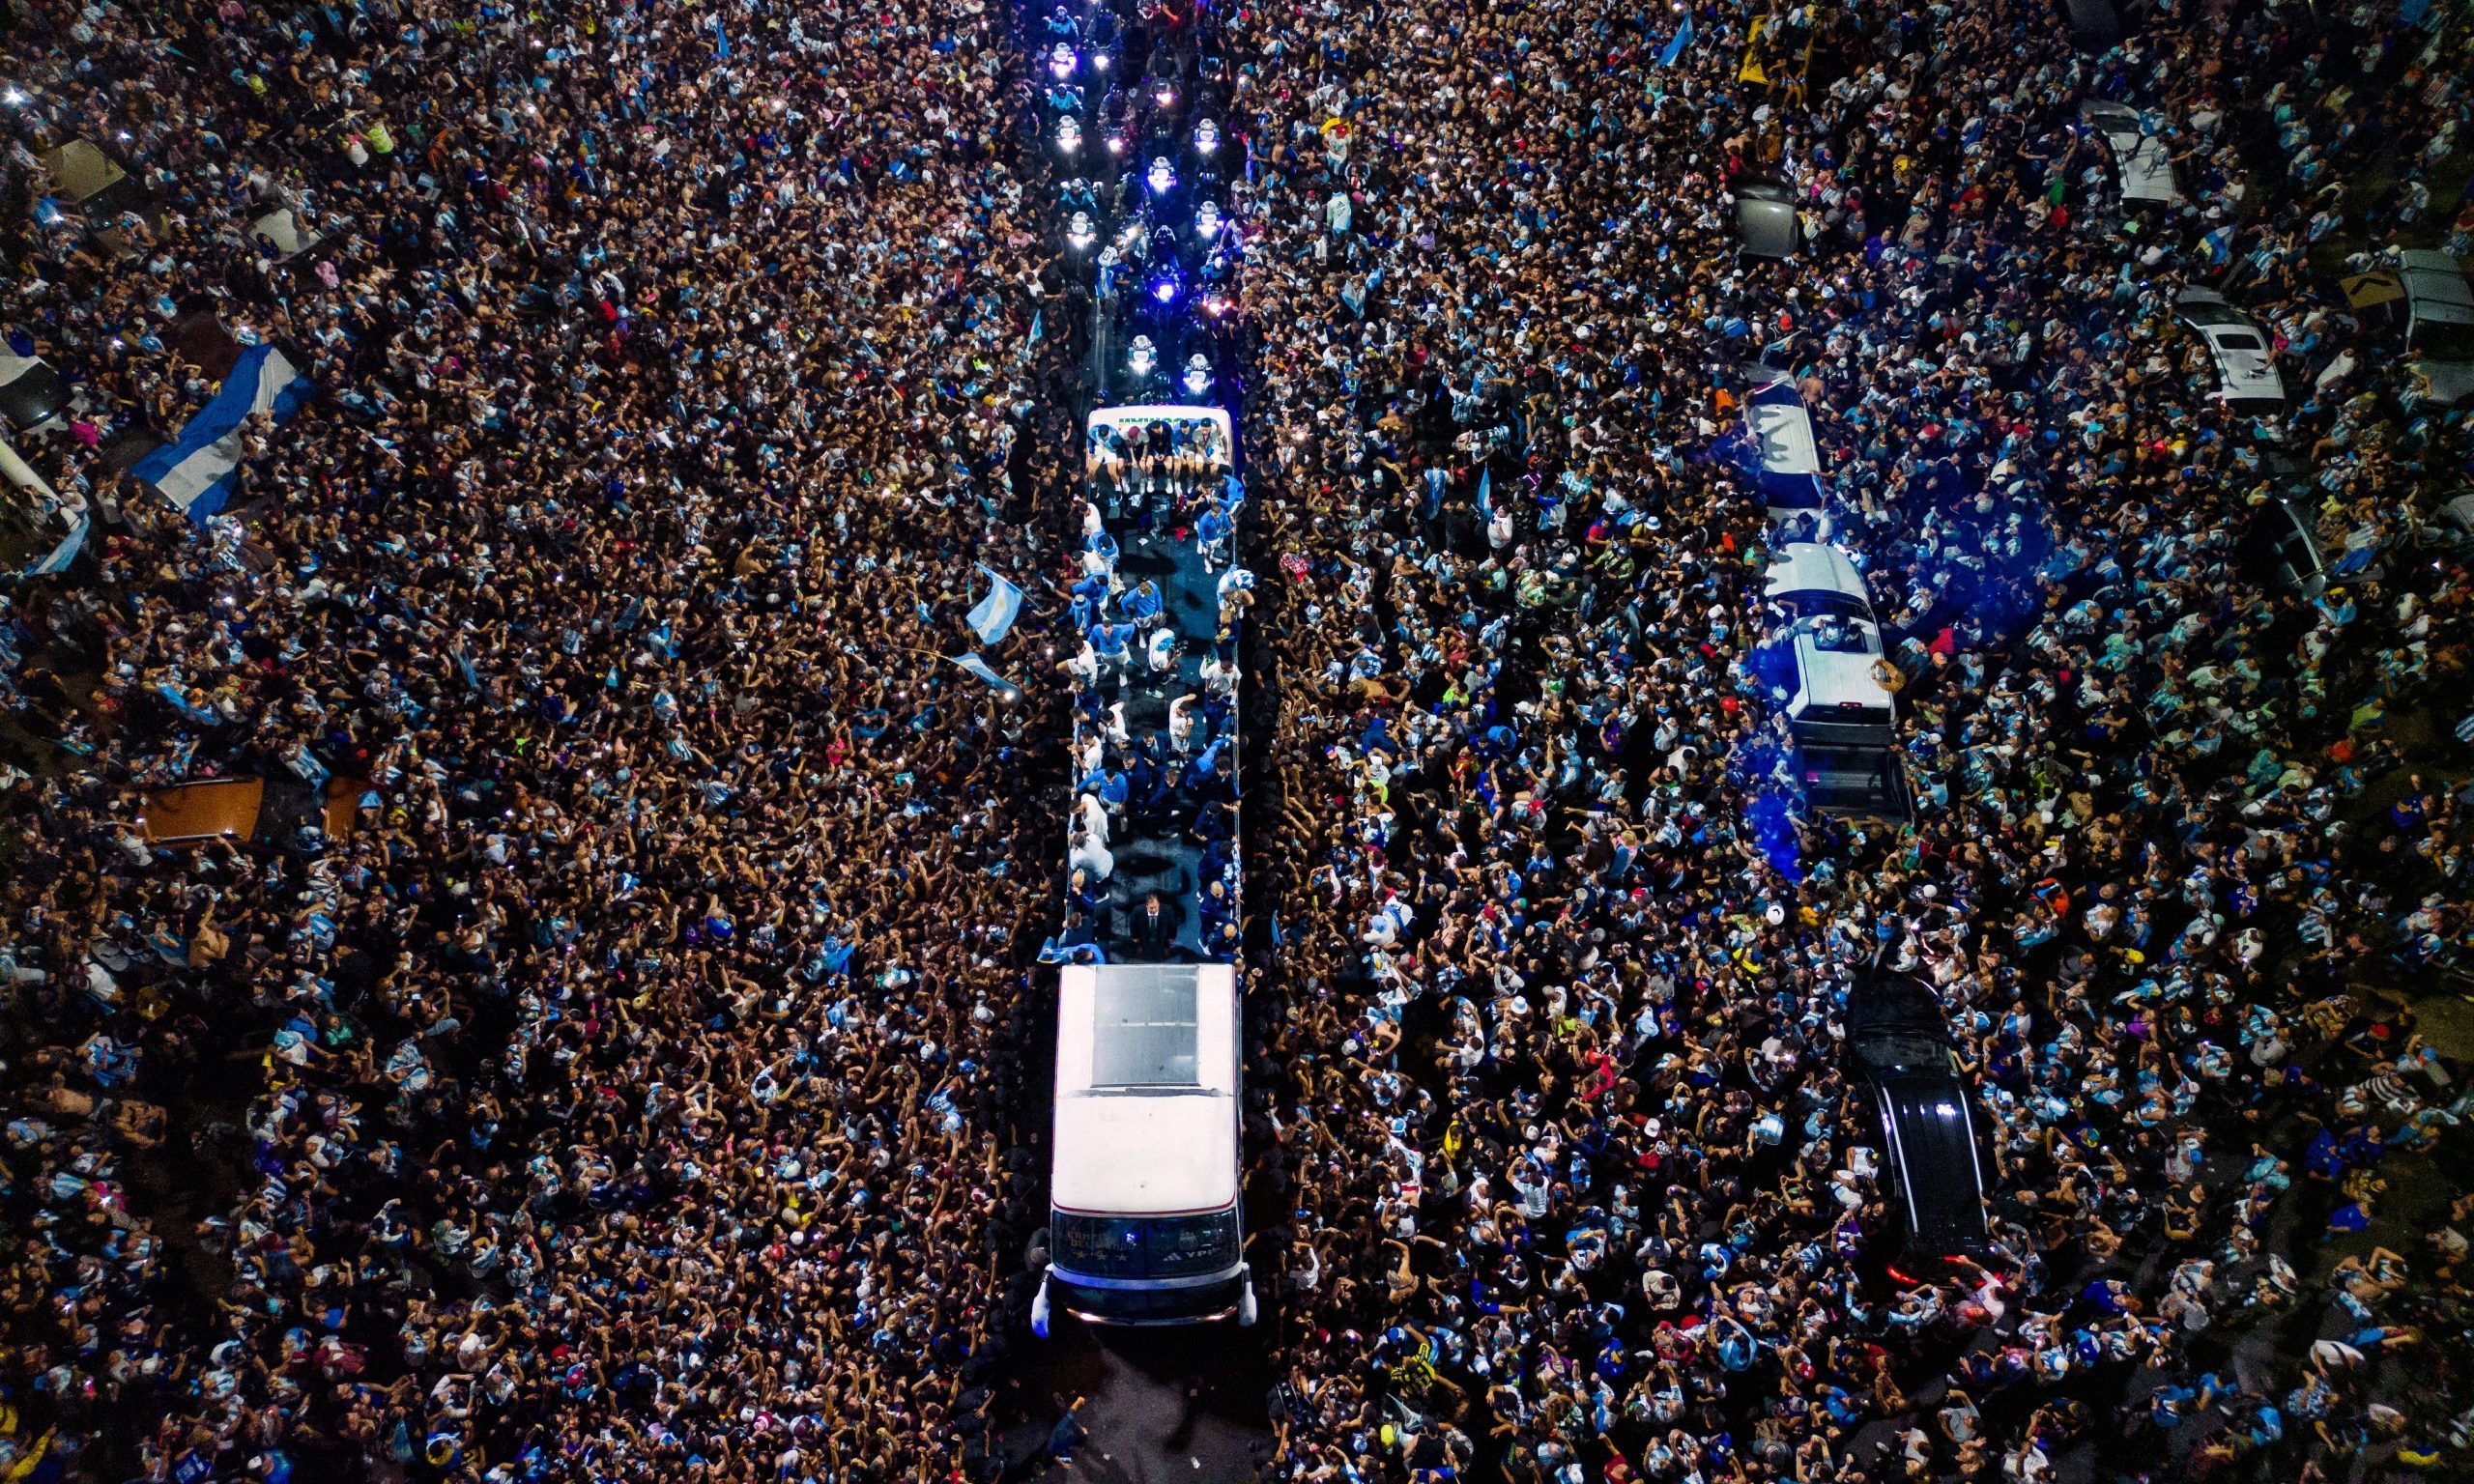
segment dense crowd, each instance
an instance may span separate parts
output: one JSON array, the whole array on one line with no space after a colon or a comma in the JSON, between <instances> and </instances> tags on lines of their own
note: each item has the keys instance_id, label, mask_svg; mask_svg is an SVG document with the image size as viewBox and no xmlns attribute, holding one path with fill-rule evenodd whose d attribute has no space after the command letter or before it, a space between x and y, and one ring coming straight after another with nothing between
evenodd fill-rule
<instances>
[{"instance_id":1,"label":"dense crowd","mask_svg":"<svg viewBox=\"0 0 2474 1484\"><path fill-rule=\"evenodd\" d=\"M56 488L100 513L79 564L16 589L7 618L20 752L8 777L6 1342L0 1344L9 1478L761 1480L935 1478L984 1450L992 1369L1005 1342L993 1225L1030 1214L1040 1172L1006 1132L1030 1033L1015 944L1046 921L1059 835L1026 782L1055 720L950 666L984 564L1036 589L1032 512L1079 450L1052 435L1052 345L1030 334L1053 244L1011 167L1017 79L1007 15L970 0L855 10L690 4L275 8L21 5L11 40L12 331L77 388L79 434L29 454ZM227 514L193 531L106 457L126 431L172 432L216 390L170 330L197 310L287 348L320 392L291 424L255 427ZM345 790L344 828L271 818L260 840L158 849L142 834L146 789L181 779L251 775ZM41 151L81 137L108 144L160 210L124 222L135 252L117 257L75 212L28 215ZM279 208L327 241L285 261L247 225ZM1019 638L988 659L1021 673Z\"/></svg>"},{"instance_id":2,"label":"dense crowd","mask_svg":"<svg viewBox=\"0 0 2474 1484\"><path fill-rule=\"evenodd\" d=\"M2449 160L2465 110L2463 34L2419 31L2374 4L2319 32L2290 8L2153 6L2137 40L2102 58L2074 54L2047 6L1694 8L1694 33L1662 61L1677 17L1583 4L1331 8L1238 21L1255 158L1245 296L1263 336L1248 428L1286 677L1271 763L1285 792L1279 904L1288 1074L1261 1133L1286 1208L1287 1379L1273 1400L1288 1477L1556 1480L2363 1476L2463 1467L2463 1205L2390 1189L2400 1155L2461 1159L2460 1067L2423 1042L2397 986L2464 967L2465 796L2400 763L2406 745L2457 766L2469 596L2463 556L2425 525L2466 464L2465 433L2310 252L2340 226L2368 251L2434 212L2421 182L2345 194L2379 159ZM1757 656L1773 622L1759 594L1773 547L1737 404L1780 375L1814 408L1830 479L1828 529L1863 569L1889 642L1917 814L1913 829L1812 814L1775 776L1784 724ZM1996 1253L1944 1276L1884 1264L1889 1177L1838 1049L1849 981L1879 955L1937 987L1989 1120ZM2229 414L2201 348L2172 325L2178 288L2217 284L2268 328L2299 394L2287 416ZM2076 122L2088 97L2127 101L2167 143L2184 199L2161 214L2126 209L2107 144ZM2244 561L2247 524L2289 495L2316 528L2336 582L2297 593ZM1802 253L1784 265L1736 255L1734 187L1779 180L1798 208Z\"/></svg>"},{"instance_id":3,"label":"dense crowd","mask_svg":"<svg viewBox=\"0 0 2474 1484\"><path fill-rule=\"evenodd\" d=\"M1295 1218L1256 1237L1279 1348L1274 1472L1309 1479L2033 1479L2140 1470L2287 1479L2462 1467L2465 1205L2423 1188L2462 1148L2459 1077L2394 994L2465 967L2466 803L2451 784L2469 610L2463 555L2426 523L2466 460L2465 428L2337 289L2327 252L2433 226L2462 258L2474 217L2428 187L2462 151L2466 36L2394 11L2158 5L2110 56L2076 55L2045 5L1690 11L1683 11L1413 3L1217 14L1244 148L1247 529L1195 534L1250 547L1277 726L1250 745L1251 993L1280 1008L1258 1057L1251 1188ZM1061 761L1078 679L1094 727L1157 631L1087 558L1071 305L1014 14L977 0L804 10L754 4L129 8L18 5L8 112L9 339L78 388L72 433L29 456L100 524L70 572L16 583L0 620L9 728L0 1477L45 1479L860 1480L980 1475L1029 1293L1015 1241L1041 1222L1032 948L1071 923L1062 861L1104 882L1117 753ZM1736 414L1756 357L1799 385L1824 431L1834 537L1859 558L1893 646L1914 828L1812 814L1780 783L1759 584L1772 545ZM1940 1283L1880 1272L1885 1176L1835 1049L1848 979L1877 954L1938 987L1991 1125L1997 1252ZM230 510L197 530L118 472L117 441L174 429L216 390L174 328L199 313L288 349L319 392L295 421L249 427ZM2229 415L2171 300L2214 283L2272 331L2299 395L2285 417ZM149 843L148 790L225 775L345 803L202 848ZM2135 103L2170 143L2184 203L2131 214L2078 102ZM46 210L42 150L105 142L160 210L111 224ZM2244 523L2275 498L2300 499L2340 580L2297 594L2243 564ZM1807 242L1784 266L1735 255L1731 189L1757 173L1792 188ZM981 563L1029 592L1034 618L986 657L1019 693L955 669ZM288 260L247 228L281 208L326 241ZM1051 609L1095 647L1060 671L1035 658ZM2424 165L2372 200L2345 186L2397 160ZM1205 688L1194 751L1231 723ZM1202 907L1216 953L1246 926Z\"/></svg>"}]
</instances>

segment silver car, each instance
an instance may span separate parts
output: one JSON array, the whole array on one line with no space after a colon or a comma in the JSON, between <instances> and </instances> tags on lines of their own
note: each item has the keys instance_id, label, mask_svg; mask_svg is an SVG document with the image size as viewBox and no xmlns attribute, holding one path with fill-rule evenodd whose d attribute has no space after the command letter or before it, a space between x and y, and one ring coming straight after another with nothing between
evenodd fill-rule
<instances>
[{"instance_id":1,"label":"silver car","mask_svg":"<svg viewBox=\"0 0 2474 1484\"><path fill-rule=\"evenodd\" d=\"M2272 341L2255 322L2231 306L2222 296L2203 288L2188 288L2176 296L2176 319L2205 345L2218 373L2219 388L2211 396L2234 412L2247 414L2282 413L2287 398L2275 360Z\"/></svg>"}]
</instances>

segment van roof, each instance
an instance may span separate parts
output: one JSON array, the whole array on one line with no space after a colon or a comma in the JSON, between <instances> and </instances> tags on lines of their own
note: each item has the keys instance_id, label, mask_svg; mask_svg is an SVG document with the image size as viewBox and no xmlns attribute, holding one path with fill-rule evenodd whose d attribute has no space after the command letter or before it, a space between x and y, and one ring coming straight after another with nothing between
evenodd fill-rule
<instances>
[{"instance_id":1,"label":"van roof","mask_svg":"<svg viewBox=\"0 0 2474 1484\"><path fill-rule=\"evenodd\" d=\"M2139 111L2110 100L2086 99L2082 103L2081 116L2106 138L2115 159L2121 195L2128 201L2170 205L2178 199L2169 150L2162 139L2143 131Z\"/></svg>"},{"instance_id":2,"label":"van roof","mask_svg":"<svg viewBox=\"0 0 2474 1484\"><path fill-rule=\"evenodd\" d=\"M1795 719L1828 723L1843 711L1860 722L1876 712L1894 714L1894 695L1878 676L1876 667L1882 660L1877 637L1869 653L1821 648L1809 635L1798 635L1793 642L1797 675L1805 709Z\"/></svg>"},{"instance_id":3,"label":"van roof","mask_svg":"<svg viewBox=\"0 0 2474 1484\"><path fill-rule=\"evenodd\" d=\"M1760 392L1746 406L1746 422L1757 443L1760 466L1765 474L1810 475L1821 473L1818 441L1810 414L1802 401L1785 383L1771 385L1788 392L1785 397L1766 397Z\"/></svg>"},{"instance_id":4,"label":"van roof","mask_svg":"<svg viewBox=\"0 0 2474 1484\"><path fill-rule=\"evenodd\" d=\"M2474 324L2474 291L2458 261L2444 252L2427 249L2401 249L2398 253L2401 279L2412 314L2420 321L2437 324Z\"/></svg>"},{"instance_id":5,"label":"van roof","mask_svg":"<svg viewBox=\"0 0 2474 1484\"><path fill-rule=\"evenodd\" d=\"M1859 575L1844 553L1833 546L1815 542L1789 543L1768 570L1764 595L1772 600L1788 600L1801 594L1816 593L1865 600L1866 590Z\"/></svg>"},{"instance_id":6,"label":"van roof","mask_svg":"<svg viewBox=\"0 0 2474 1484\"><path fill-rule=\"evenodd\" d=\"M1237 1197L1238 989L1229 964L1186 965L1065 965L1059 972L1052 1201L1060 1209L1097 1213L1160 1214L1226 1209Z\"/></svg>"},{"instance_id":7,"label":"van roof","mask_svg":"<svg viewBox=\"0 0 2474 1484\"><path fill-rule=\"evenodd\" d=\"M2464 273L2463 266L2449 253L2436 249L2420 249L2400 247L2395 250L2401 266L2408 270L2454 274L2462 280Z\"/></svg>"}]
</instances>

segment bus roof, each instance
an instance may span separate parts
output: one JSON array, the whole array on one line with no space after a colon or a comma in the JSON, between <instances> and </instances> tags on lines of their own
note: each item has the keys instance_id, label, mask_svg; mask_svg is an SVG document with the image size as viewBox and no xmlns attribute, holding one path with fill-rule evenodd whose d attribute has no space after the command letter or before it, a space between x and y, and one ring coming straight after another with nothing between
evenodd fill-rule
<instances>
[{"instance_id":1,"label":"bus roof","mask_svg":"<svg viewBox=\"0 0 2474 1484\"><path fill-rule=\"evenodd\" d=\"M1111 1214L1161 1214L1226 1209L1237 1200L1240 1112L1237 1102L1240 1031L1234 970L1226 964L1066 965L1060 968L1051 1200L1060 1210Z\"/></svg>"}]
</instances>

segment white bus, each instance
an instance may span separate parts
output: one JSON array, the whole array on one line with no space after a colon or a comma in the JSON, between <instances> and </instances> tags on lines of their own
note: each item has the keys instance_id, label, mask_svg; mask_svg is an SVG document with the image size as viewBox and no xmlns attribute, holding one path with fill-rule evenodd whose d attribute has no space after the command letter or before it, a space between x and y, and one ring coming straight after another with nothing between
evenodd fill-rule
<instances>
[{"instance_id":1,"label":"white bus","mask_svg":"<svg viewBox=\"0 0 2474 1484\"><path fill-rule=\"evenodd\" d=\"M1240 1075L1242 1021L1235 970L1225 963L1188 964L1066 964L1059 971L1049 1267L1033 1303L1033 1330L1046 1336L1053 1307L1104 1325L1173 1325L1229 1319L1251 1326L1258 1312L1249 1268L1242 1258Z\"/></svg>"}]
</instances>

